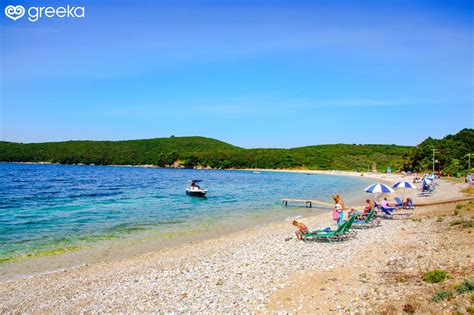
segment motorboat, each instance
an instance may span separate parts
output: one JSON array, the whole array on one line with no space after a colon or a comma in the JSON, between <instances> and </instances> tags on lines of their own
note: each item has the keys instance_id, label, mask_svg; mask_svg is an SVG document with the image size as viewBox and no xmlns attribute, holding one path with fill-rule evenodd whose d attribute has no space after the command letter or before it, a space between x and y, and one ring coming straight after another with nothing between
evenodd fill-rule
<instances>
[{"instance_id":1,"label":"motorboat","mask_svg":"<svg viewBox=\"0 0 474 315\"><path fill-rule=\"evenodd\" d=\"M201 187L200 187L198 183L202 182L202 180L191 180L186 189L186 194L192 196L201 197L205 197L205 196L208 191L208 190Z\"/></svg>"}]
</instances>

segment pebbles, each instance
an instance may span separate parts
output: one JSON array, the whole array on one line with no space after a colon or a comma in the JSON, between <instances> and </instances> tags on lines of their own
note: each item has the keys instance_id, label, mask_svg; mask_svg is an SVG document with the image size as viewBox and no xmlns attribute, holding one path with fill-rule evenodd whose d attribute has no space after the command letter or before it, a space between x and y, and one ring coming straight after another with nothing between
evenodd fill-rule
<instances>
[{"instance_id":1,"label":"pebbles","mask_svg":"<svg viewBox=\"0 0 474 315\"><path fill-rule=\"evenodd\" d=\"M354 250L361 250L367 246L383 240L389 240L399 228L391 222L380 227L361 232L358 239L336 244L318 243L305 243L292 239L285 242L286 238L294 232L292 226L286 222L273 224L230 235L219 239L201 242L160 253L150 254L121 262L85 266L59 273L53 273L7 282L0 284L0 311L51 311L72 312L81 311L96 312L131 311L224 312L232 312L263 311L270 296L276 291L285 287L288 276L306 270L310 270L315 266L324 266L329 271L339 268L343 268L348 257L352 255ZM303 219L310 227L321 227L328 225L329 221L328 215Z\"/></svg>"},{"instance_id":2,"label":"pebbles","mask_svg":"<svg viewBox=\"0 0 474 315\"><path fill-rule=\"evenodd\" d=\"M195 243L144 255L122 261L84 266L78 268L0 283L0 312L172 312L241 313L280 310L291 312L310 310L342 312L357 312L368 313L379 310L388 303L397 302L410 308L417 303L424 303L430 298L427 286L419 280L420 270L427 270L450 265L455 258L461 266L465 266L474 255L472 251L459 255L454 242L442 243L445 233L437 233L442 227L432 219L419 222L408 220L387 220L379 227L360 231L356 239L340 243L304 243L289 237L295 232L289 222L276 223L258 227L219 238ZM307 283L291 297L271 304L273 296L294 286L291 277L304 274L303 279L315 271L330 275L327 282L322 284ZM301 220L310 227L321 228L330 225L330 213ZM404 297L414 288L427 291L422 296L423 300L405 301ZM351 272L342 276L336 272L345 270ZM309 295L309 289L314 287L316 293ZM324 301L317 300L319 296L328 296ZM340 298L347 293L347 299Z\"/></svg>"}]
</instances>

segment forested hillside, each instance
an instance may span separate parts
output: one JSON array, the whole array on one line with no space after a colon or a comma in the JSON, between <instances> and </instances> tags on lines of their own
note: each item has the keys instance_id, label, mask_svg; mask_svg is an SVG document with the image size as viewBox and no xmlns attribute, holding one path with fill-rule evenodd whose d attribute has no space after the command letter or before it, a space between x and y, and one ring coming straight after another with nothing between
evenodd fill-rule
<instances>
[{"instance_id":1,"label":"forested hillside","mask_svg":"<svg viewBox=\"0 0 474 315\"><path fill-rule=\"evenodd\" d=\"M365 145L347 144L319 145L287 149L243 149L218 140L201 137L177 137L121 141L73 141L25 144L8 142L0 142L0 161L9 162L45 162L67 164L122 165L153 165L161 167L207 167L220 169L239 168L259 168L276 169L291 168L327 170L331 169L365 171L375 163L380 172L389 166L394 170L428 170L431 164L432 148L437 148L438 169L443 169L451 173L466 170L468 154L474 151L474 129L464 129L455 135L451 135L439 140L428 138L416 147L389 145Z\"/></svg>"}]
</instances>

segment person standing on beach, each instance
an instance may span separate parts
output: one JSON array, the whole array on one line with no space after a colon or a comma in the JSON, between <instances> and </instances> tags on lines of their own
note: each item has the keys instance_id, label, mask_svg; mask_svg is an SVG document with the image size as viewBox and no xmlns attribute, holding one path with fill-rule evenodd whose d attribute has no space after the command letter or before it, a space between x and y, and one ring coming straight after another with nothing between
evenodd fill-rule
<instances>
[{"instance_id":1,"label":"person standing on beach","mask_svg":"<svg viewBox=\"0 0 474 315\"><path fill-rule=\"evenodd\" d=\"M346 208L344 203L341 198L339 194L337 194L333 196L333 200L335 201L335 207L333 211L333 220L337 222L336 223L338 226L343 223L344 219L344 215L343 210L347 209Z\"/></svg>"},{"instance_id":2,"label":"person standing on beach","mask_svg":"<svg viewBox=\"0 0 474 315\"><path fill-rule=\"evenodd\" d=\"M333 199L336 203L340 204L343 210L346 210L346 208L345 204L339 194L335 194L333 197Z\"/></svg>"}]
</instances>

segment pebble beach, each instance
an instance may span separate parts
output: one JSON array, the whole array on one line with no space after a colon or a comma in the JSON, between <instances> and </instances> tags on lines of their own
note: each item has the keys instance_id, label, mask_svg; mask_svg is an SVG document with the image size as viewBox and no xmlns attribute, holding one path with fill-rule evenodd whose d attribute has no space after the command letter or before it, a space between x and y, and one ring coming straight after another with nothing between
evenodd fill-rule
<instances>
[{"instance_id":1,"label":"pebble beach","mask_svg":"<svg viewBox=\"0 0 474 315\"><path fill-rule=\"evenodd\" d=\"M438 304L429 301L436 287L421 280L423 272L439 268L448 269L453 283L473 276L474 240L469 228L462 228L462 224L451 224L457 220L472 221L472 209L462 203L452 203L444 205L417 207L410 218L383 221L380 227L360 231L354 239L339 243L305 242L297 241L293 235L294 230L289 221L284 221L261 225L212 239L192 242L118 261L93 264L0 282L0 312L63 312L67 313L88 312L214 312L219 313L236 312L343 313L402 312L404 308L411 307L421 312L445 311L466 313L470 305L468 298L457 296L449 302ZM438 191L433 196L420 198L415 190L406 194L416 201L427 203L468 197L461 191L466 185L440 179ZM330 211L319 215L301 219L311 229L331 226ZM396 175L364 174L375 179L392 183L403 178ZM357 174L335 173L331 175L361 176Z\"/></svg>"}]
</instances>

